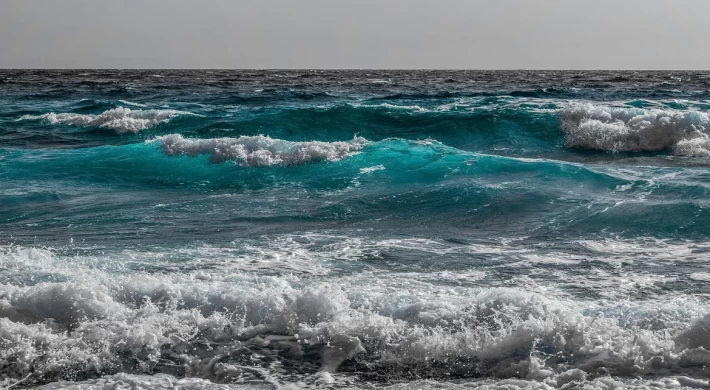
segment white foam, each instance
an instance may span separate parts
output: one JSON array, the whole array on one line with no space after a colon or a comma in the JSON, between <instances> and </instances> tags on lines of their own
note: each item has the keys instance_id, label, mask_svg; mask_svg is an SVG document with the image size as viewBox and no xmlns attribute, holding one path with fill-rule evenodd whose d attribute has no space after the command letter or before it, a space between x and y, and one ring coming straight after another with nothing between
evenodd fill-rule
<instances>
[{"instance_id":1,"label":"white foam","mask_svg":"<svg viewBox=\"0 0 710 390\"><path fill-rule=\"evenodd\" d=\"M100 114L53 113L50 113L36 116L30 115L23 116L17 120L42 120L50 124L65 124L81 126L87 126L114 129L118 134L129 133L135 133L155 126L159 124L164 123L177 116L184 115L196 115L189 112L168 109L160 110L132 110L128 108L118 107L113 109L105 111Z\"/></svg>"},{"instance_id":2,"label":"white foam","mask_svg":"<svg viewBox=\"0 0 710 390\"><path fill-rule=\"evenodd\" d=\"M387 169L382 165L380 163L380 165L362 168L359 170L360 174L370 174L377 171L381 171Z\"/></svg>"},{"instance_id":3,"label":"white foam","mask_svg":"<svg viewBox=\"0 0 710 390\"><path fill-rule=\"evenodd\" d=\"M462 390L467 389L490 390L550 390L555 388L568 389L603 390L621 389L626 390L705 389L709 386L707 380L690 378L685 376L672 376L654 379L620 379L606 376L590 379L579 370L571 369L546 381L539 381L527 379L479 379L472 381L444 381L422 380L409 381L385 387L380 383L354 383L340 376L324 373L315 376L307 383L303 381L281 383L267 379L259 381L255 380L250 383L228 384L214 383L204 379L188 378L180 379L164 374L149 375L119 374L82 382L62 382L36 387L41 390L96 390L119 389L146 390L257 390L275 389L294 390L317 388L376 389L397 390Z\"/></svg>"},{"instance_id":4,"label":"white foam","mask_svg":"<svg viewBox=\"0 0 710 390\"><path fill-rule=\"evenodd\" d=\"M147 105L145 104L134 102L129 101L125 100L119 100L120 103L127 105L139 107L147 107Z\"/></svg>"},{"instance_id":5,"label":"white foam","mask_svg":"<svg viewBox=\"0 0 710 390\"><path fill-rule=\"evenodd\" d=\"M542 381L526 379L514 379L478 380L470 382L464 382L458 381L454 383L425 381L414 381L385 388L391 390L407 390L411 389L422 390L462 390L466 389L489 390L549 390L557 388L562 389L607 390L648 390L708 388L707 380L689 378L684 376L672 376L654 379L623 379L606 376L590 379L582 376L579 370L572 369L553 378Z\"/></svg>"},{"instance_id":6,"label":"white foam","mask_svg":"<svg viewBox=\"0 0 710 390\"><path fill-rule=\"evenodd\" d=\"M710 157L710 138L704 136L696 138L680 140L675 146L674 151L677 155L685 156L702 157Z\"/></svg>"},{"instance_id":7,"label":"white foam","mask_svg":"<svg viewBox=\"0 0 710 390\"><path fill-rule=\"evenodd\" d=\"M256 383L249 385L244 384L240 385L232 384L217 384L206 380L195 378L187 378L179 379L170 375L162 374L157 374L152 376L144 375L136 375L122 373L97 379L77 383L75 382L60 382L38 387L37 389L48 390L106 390L110 389L155 390L229 390L245 389L264 390L274 388L266 383Z\"/></svg>"},{"instance_id":8,"label":"white foam","mask_svg":"<svg viewBox=\"0 0 710 390\"><path fill-rule=\"evenodd\" d=\"M710 155L710 139L707 134L710 129L710 116L705 112L620 107L587 103L572 103L561 111L562 128L566 135L566 146L609 151L656 151L671 149L676 155L705 157Z\"/></svg>"},{"instance_id":9,"label":"white foam","mask_svg":"<svg viewBox=\"0 0 710 390\"><path fill-rule=\"evenodd\" d=\"M230 160L235 161L244 166L263 166L300 164L309 162L326 161L330 162L342 160L359 152L369 142L361 137L355 137L350 141L324 142L320 141L302 142L295 142L271 138L267 136L242 136L238 138L194 139L186 138L179 134L172 134L156 138L160 141L162 151L166 154L172 156L186 155L194 157L200 155L209 155L211 162L218 163Z\"/></svg>"},{"instance_id":10,"label":"white foam","mask_svg":"<svg viewBox=\"0 0 710 390\"><path fill-rule=\"evenodd\" d=\"M188 261L174 262L170 253L146 253L145 260L165 271L158 273L138 271L139 267L100 271L94 261L77 260L74 256L59 257L51 251L14 248L0 251L0 269L13 273L48 274L67 262L74 272L58 269L65 280L27 285L0 282L0 379L52 380L76 371L81 376L116 373L129 361L135 372L149 373L178 366L186 375L229 384L280 375L281 366L266 370L259 364L246 367L244 362L265 357L293 364L308 360L315 370L330 372L307 379L309 385L338 380L337 371L353 357L374 372L392 373L395 379L399 372L441 375L497 377L492 388L552 388L575 382L622 385L636 376L665 374L666 386L707 383L678 375L705 376L704 365L710 362L710 307L699 298L671 295L649 302L612 300L605 302L575 300L547 290L442 284L460 279L449 274L374 271L324 275L283 273L268 275L219 264L218 252L188 252ZM375 248L395 250L423 250L429 254L466 253L446 249L445 242L421 239L357 241L316 235L273 241L267 257L327 259L333 257L351 262L352 252L368 252ZM122 381L139 389L165 382L164 388L188 388L207 383L191 379L180 382L172 376L148 377L119 374L76 386L113 386ZM105 259L105 263L139 262L140 253L121 252ZM240 256L260 260L265 254L250 249ZM315 240L328 238L334 243L317 247ZM469 275L470 281L478 281L486 275Z\"/></svg>"},{"instance_id":11,"label":"white foam","mask_svg":"<svg viewBox=\"0 0 710 390\"><path fill-rule=\"evenodd\" d=\"M710 282L710 272L696 272L689 275L689 278L696 281L706 282Z\"/></svg>"},{"instance_id":12,"label":"white foam","mask_svg":"<svg viewBox=\"0 0 710 390\"><path fill-rule=\"evenodd\" d=\"M360 107L375 108L384 108L392 110L403 110L408 111L425 112L429 112L430 110L424 108L418 105L399 105L388 103L380 103L382 104L370 105L360 105ZM358 105L353 105L354 107L358 107Z\"/></svg>"},{"instance_id":13,"label":"white foam","mask_svg":"<svg viewBox=\"0 0 710 390\"><path fill-rule=\"evenodd\" d=\"M56 321L66 324L73 325L84 319L93 319L106 318L113 314L117 314L122 308L119 304L115 303L105 289L97 289L93 286L89 287L80 284L66 283L56 283L52 284L43 284L31 287L19 288L6 285L0 285L0 317L7 318L15 322L32 323L51 318Z\"/></svg>"}]
</instances>

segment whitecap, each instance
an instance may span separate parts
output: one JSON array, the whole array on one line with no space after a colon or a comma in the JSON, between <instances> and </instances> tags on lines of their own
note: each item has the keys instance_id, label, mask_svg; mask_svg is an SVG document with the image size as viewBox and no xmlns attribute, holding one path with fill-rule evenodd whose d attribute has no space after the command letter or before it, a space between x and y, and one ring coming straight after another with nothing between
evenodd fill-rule
<instances>
[{"instance_id":1,"label":"whitecap","mask_svg":"<svg viewBox=\"0 0 710 390\"><path fill-rule=\"evenodd\" d=\"M134 102L129 101L125 100L119 100L120 103L127 105L139 107L147 107L147 105L145 104Z\"/></svg>"},{"instance_id":2,"label":"whitecap","mask_svg":"<svg viewBox=\"0 0 710 390\"><path fill-rule=\"evenodd\" d=\"M18 121L27 120L42 120L47 123L52 124L64 124L95 127L113 129L119 134L128 133L135 133L155 126L159 124L164 123L177 116L184 115L198 115L188 112L168 109L162 110L133 110L123 107L118 107L103 112L100 114L50 113L36 116L32 115L25 115L18 119Z\"/></svg>"},{"instance_id":3,"label":"whitecap","mask_svg":"<svg viewBox=\"0 0 710 390\"><path fill-rule=\"evenodd\" d=\"M310 162L325 161L331 162L338 161L358 153L369 141L361 137L355 137L349 141L325 142L321 141L297 142L283 140L261 135L255 136L243 136L236 138L193 139L186 138L179 134L170 134L156 138L161 142L161 150L166 154L172 156L186 155L194 157L200 155L209 155L211 162L219 163L231 160L236 162L243 166L257 166L290 165Z\"/></svg>"},{"instance_id":4,"label":"whitecap","mask_svg":"<svg viewBox=\"0 0 710 390\"><path fill-rule=\"evenodd\" d=\"M381 171L387 169L382 165L380 163L380 165L362 168L359 170L360 174L370 174L377 171Z\"/></svg>"},{"instance_id":5,"label":"whitecap","mask_svg":"<svg viewBox=\"0 0 710 390\"><path fill-rule=\"evenodd\" d=\"M696 281L706 282L710 282L710 272L697 272L689 275L689 278Z\"/></svg>"},{"instance_id":6,"label":"whitecap","mask_svg":"<svg viewBox=\"0 0 710 390\"><path fill-rule=\"evenodd\" d=\"M710 139L708 135L710 128L710 116L706 113L698 111L651 109L597 105L589 103L572 103L560 112L562 128L566 135L566 146L608 151L657 151L671 149L675 155L702 157L710 156Z\"/></svg>"}]
</instances>

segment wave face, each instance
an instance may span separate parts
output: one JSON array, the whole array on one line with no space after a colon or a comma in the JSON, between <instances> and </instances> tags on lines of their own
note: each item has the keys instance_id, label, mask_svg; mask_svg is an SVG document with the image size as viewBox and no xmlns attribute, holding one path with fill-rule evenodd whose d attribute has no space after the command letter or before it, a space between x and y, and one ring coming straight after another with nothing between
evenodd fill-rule
<instances>
[{"instance_id":1,"label":"wave face","mask_svg":"<svg viewBox=\"0 0 710 390\"><path fill-rule=\"evenodd\" d=\"M0 71L0 388L174 388L178 389L303 388L661 389L708 388L710 355L710 223L710 75L706 72L258 71Z\"/></svg>"}]
</instances>

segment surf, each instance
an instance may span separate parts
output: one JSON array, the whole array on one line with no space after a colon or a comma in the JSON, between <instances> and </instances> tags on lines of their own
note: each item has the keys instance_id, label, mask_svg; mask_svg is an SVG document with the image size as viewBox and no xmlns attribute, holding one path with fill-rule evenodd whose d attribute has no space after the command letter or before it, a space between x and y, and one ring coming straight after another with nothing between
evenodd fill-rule
<instances>
[{"instance_id":1,"label":"surf","mask_svg":"<svg viewBox=\"0 0 710 390\"><path fill-rule=\"evenodd\" d=\"M196 115L189 112L174 110L134 110L124 107L118 107L103 112L99 114L53 113L38 115L25 115L19 118L18 121L41 121L49 125L62 124L77 126L91 127L95 127L114 130L117 134L131 133L135 133L167 122L174 117L182 115Z\"/></svg>"}]
</instances>

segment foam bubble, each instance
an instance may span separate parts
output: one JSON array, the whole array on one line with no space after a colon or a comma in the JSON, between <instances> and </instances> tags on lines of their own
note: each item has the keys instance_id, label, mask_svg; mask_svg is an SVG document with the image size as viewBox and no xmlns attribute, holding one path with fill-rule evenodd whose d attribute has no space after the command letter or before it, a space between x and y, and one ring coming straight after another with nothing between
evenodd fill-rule
<instances>
[{"instance_id":1,"label":"foam bubble","mask_svg":"<svg viewBox=\"0 0 710 390\"><path fill-rule=\"evenodd\" d=\"M53 113L50 113L36 116L30 115L23 116L17 120L42 120L50 124L65 124L81 126L87 126L114 129L118 134L129 133L135 133L155 126L159 124L164 123L177 116L184 115L196 115L189 112L183 111L165 109L161 110L134 110L122 107L118 107L113 109L105 111L100 114Z\"/></svg>"},{"instance_id":2,"label":"foam bubble","mask_svg":"<svg viewBox=\"0 0 710 390\"><path fill-rule=\"evenodd\" d=\"M656 151L671 149L676 155L705 157L710 155L710 139L707 134L710 129L710 116L704 112L694 111L668 110L605 106L587 103L575 103L569 105L561 111L562 128L566 135L566 146L609 151Z\"/></svg>"},{"instance_id":3,"label":"foam bubble","mask_svg":"<svg viewBox=\"0 0 710 390\"><path fill-rule=\"evenodd\" d=\"M356 154L369 142L363 138L355 137L350 141L324 142L320 141L302 142L295 142L271 138L267 136L242 136L238 138L194 139L184 138L181 134L172 134L158 137L163 153L172 156L187 155L192 157L204 154L209 155L211 162L218 163L230 160L235 161L244 166L259 166L288 165L322 161L338 161Z\"/></svg>"}]
</instances>

